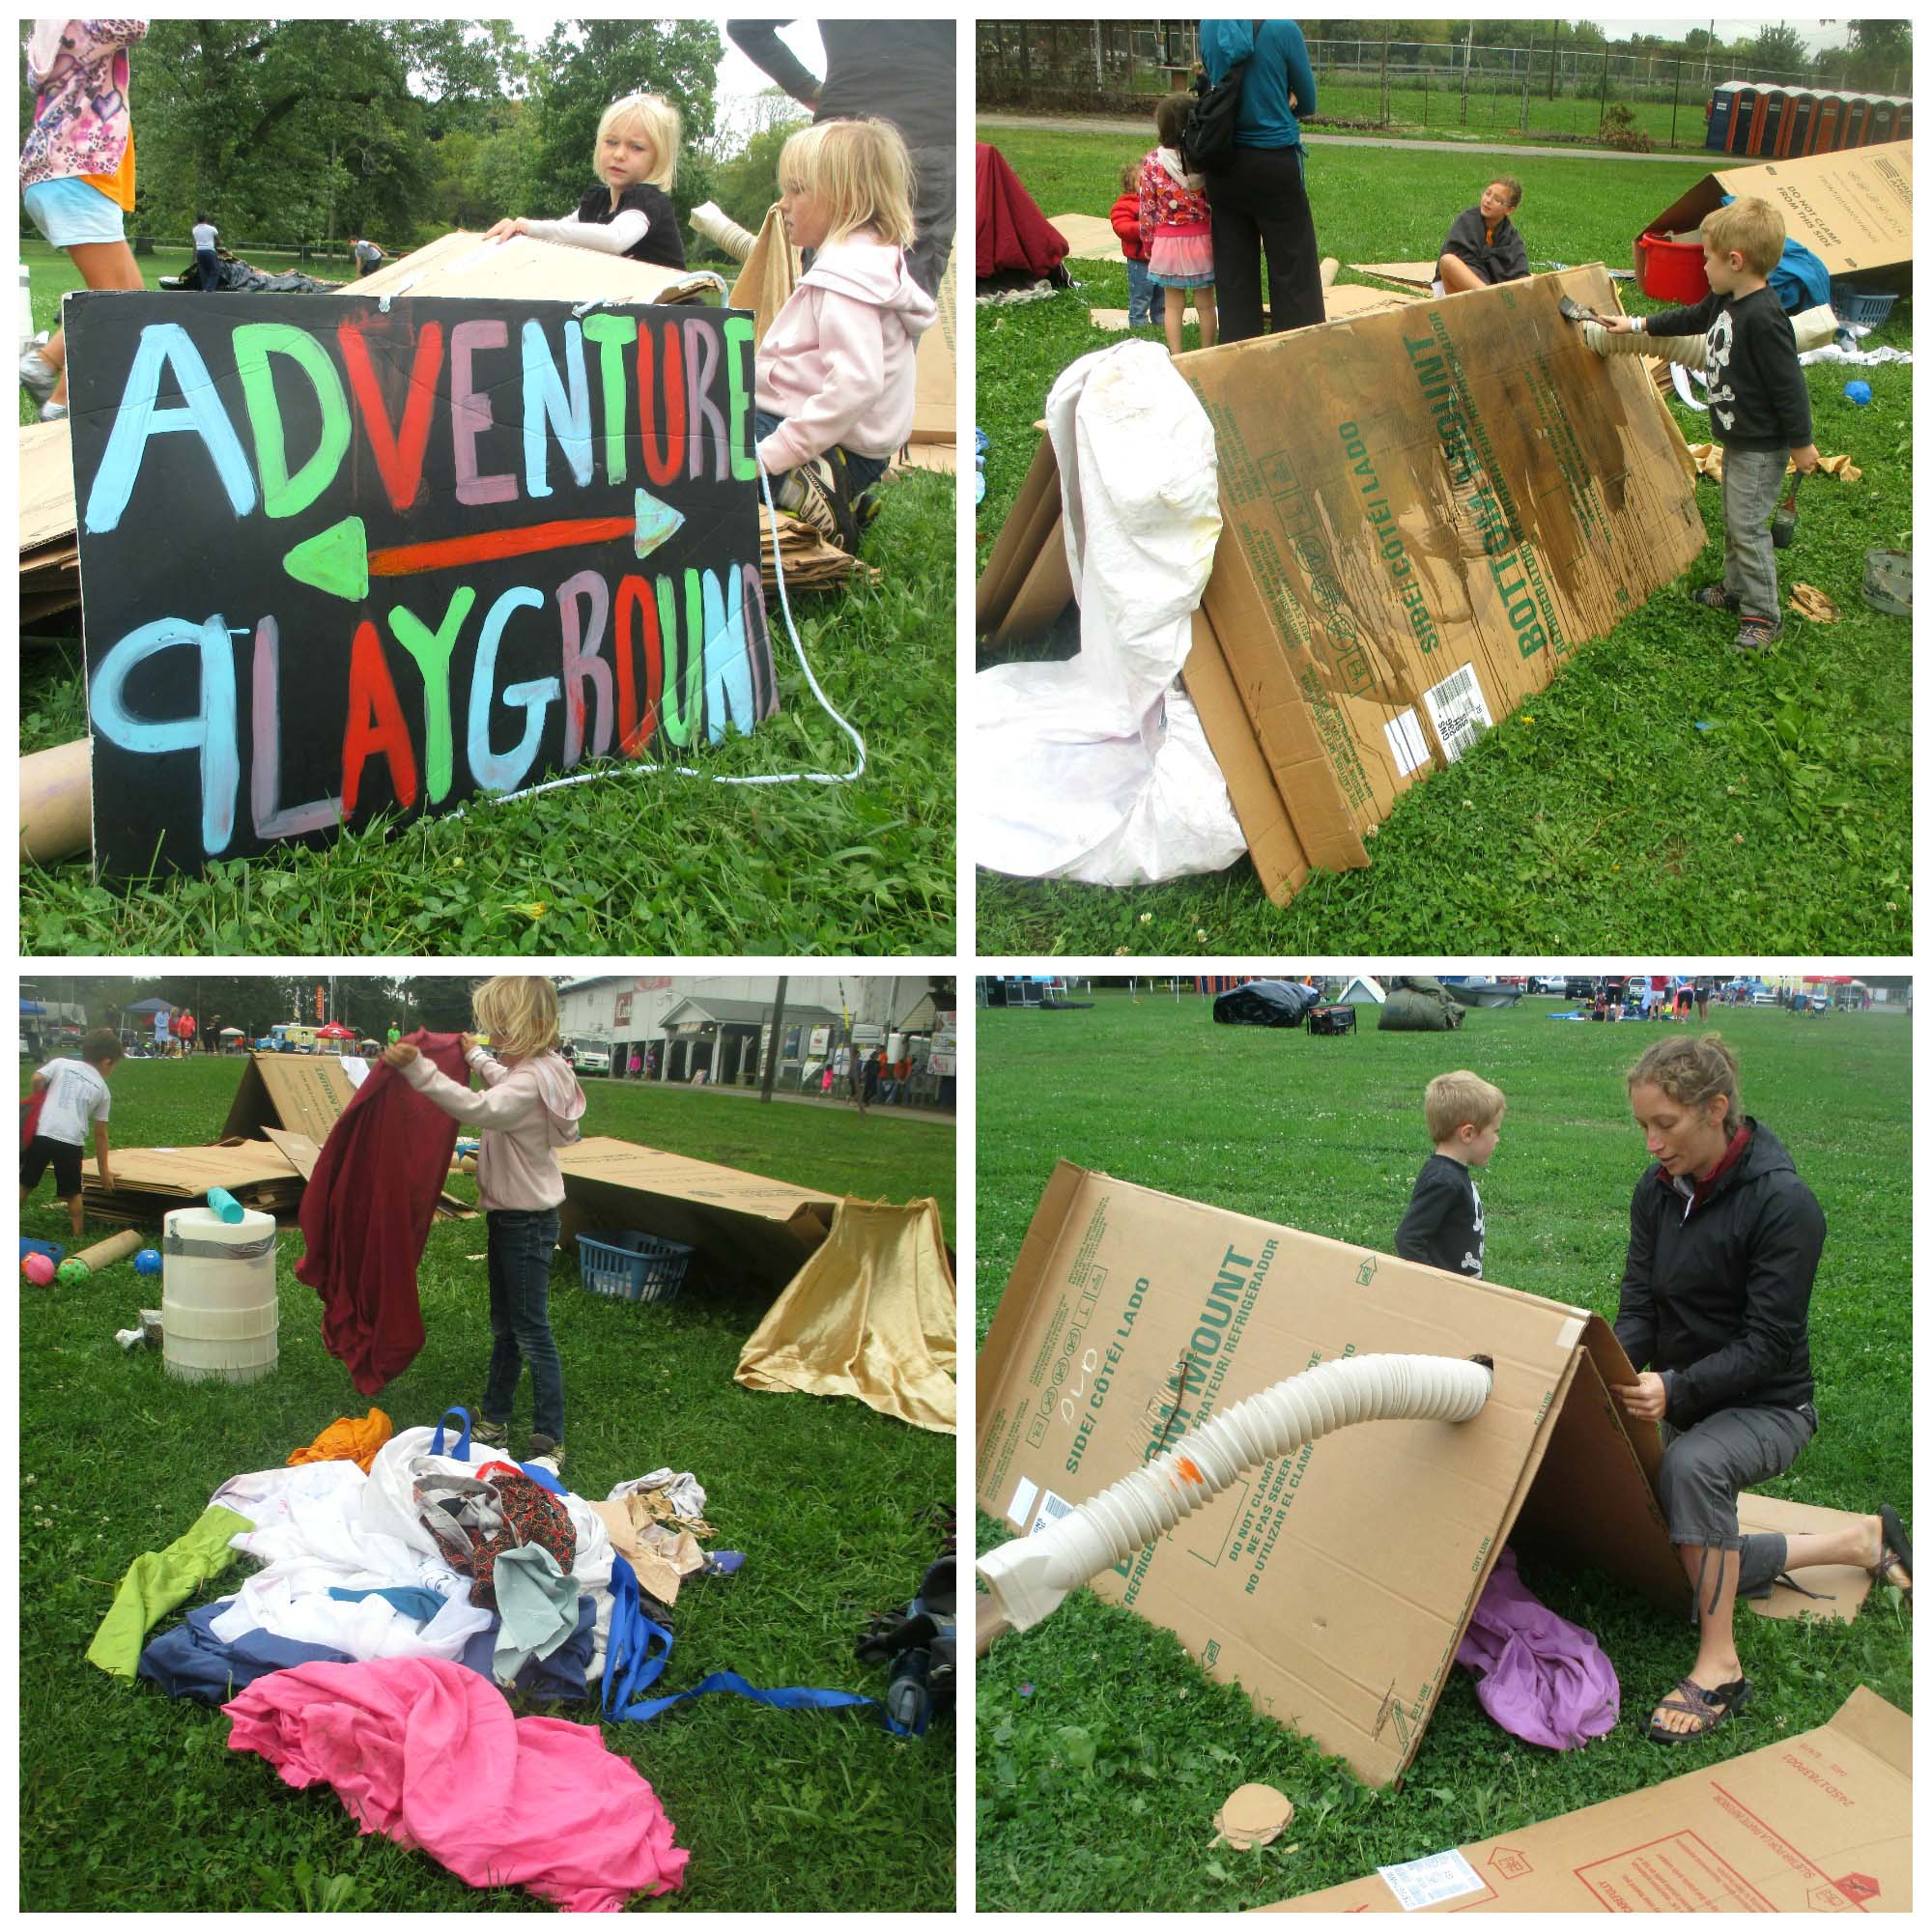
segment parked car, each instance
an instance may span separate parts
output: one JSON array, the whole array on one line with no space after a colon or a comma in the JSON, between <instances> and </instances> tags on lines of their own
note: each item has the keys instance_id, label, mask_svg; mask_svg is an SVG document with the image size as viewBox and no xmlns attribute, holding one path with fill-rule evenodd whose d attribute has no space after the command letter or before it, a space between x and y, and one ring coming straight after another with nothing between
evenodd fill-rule
<instances>
[{"instance_id":1,"label":"parked car","mask_svg":"<svg viewBox=\"0 0 1932 1932\"><path fill-rule=\"evenodd\" d=\"M1543 975L1531 977L1529 987L1530 993L1567 997L1568 982L1563 975Z\"/></svg>"},{"instance_id":2,"label":"parked car","mask_svg":"<svg viewBox=\"0 0 1932 1932\"><path fill-rule=\"evenodd\" d=\"M570 1057L577 1073L608 1076L611 1071L611 1054L608 1045L594 1040L581 1039L571 1043L574 1050Z\"/></svg>"}]
</instances>

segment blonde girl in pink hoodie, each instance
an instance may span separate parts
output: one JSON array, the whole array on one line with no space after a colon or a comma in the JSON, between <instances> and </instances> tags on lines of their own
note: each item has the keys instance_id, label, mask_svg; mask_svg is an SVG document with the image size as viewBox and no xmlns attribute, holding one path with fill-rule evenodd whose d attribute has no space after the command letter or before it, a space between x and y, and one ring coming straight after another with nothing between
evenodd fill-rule
<instances>
[{"instance_id":1,"label":"blonde girl in pink hoodie","mask_svg":"<svg viewBox=\"0 0 1932 1932\"><path fill-rule=\"evenodd\" d=\"M578 1140L586 1102L571 1067L556 1049L560 1038L557 996L552 980L533 977L508 977L488 980L473 995L473 1015L497 1052L493 1060L476 1034L463 1035L466 1059L483 1084L480 1093L449 1080L407 1041L389 1044L382 1058L440 1110L481 1129L477 1168L479 1195L486 1217L493 1350L475 1437L492 1445L505 1445L512 1403L524 1363L528 1362L533 1388L533 1421L527 1456L560 1470L564 1460L564 1399L561 1364L548 1320L549 1274L564 1190L555 1150Z\"/></svg>"},{"instance_id":2,"label":"blonde girl in pink hoodie","mask_svg":"<svg viewBox=\"0 0 1932 1932\"><path fill-rule=\"evenodd\" d=\"M754 421L758 460L771 479L776 502L850 550L871 511L865 499L911 431L915 405L915 358L920 335L937 317L937 305L907 270L905 250L914 239L912 169L903 139L890 123L870 118L822 121L789 138L778 164L781 213L790 242L812 259L757 349Z\"/></svg>"}]
</instances>

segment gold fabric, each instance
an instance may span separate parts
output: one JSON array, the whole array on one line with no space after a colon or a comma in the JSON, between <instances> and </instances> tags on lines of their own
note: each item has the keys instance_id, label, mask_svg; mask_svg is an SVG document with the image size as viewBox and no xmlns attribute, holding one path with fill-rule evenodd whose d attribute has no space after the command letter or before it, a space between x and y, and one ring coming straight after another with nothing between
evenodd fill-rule
<instances>
[{"instance_id":1,"label":"gold fabric","mask_svg":"<svg viewBox=\"0 0 1932 1932\"><path fill-rule=\"evenodd\" d=\"M956 1434L956 1289L945 1247L937 1203L929 1199L901 1207L845 1199L836 1212L831 1232L784 1291L743 1350L734 1378L751 1389L855 1397L881 1412L936 1433Z\"/></svg>"},{"instance_id":2,"label":"gold fabric","mask_svg":"<svg viewBox=\"0 0 1932 1932\"><path fill-rule=\"evenodd\" d=\"M752 310L754 316L753 349L759 346L777 315L794 289L797 278L795 261L777 204L769 211L729 295L731 307Z\"/></svg>"}]
</instances>

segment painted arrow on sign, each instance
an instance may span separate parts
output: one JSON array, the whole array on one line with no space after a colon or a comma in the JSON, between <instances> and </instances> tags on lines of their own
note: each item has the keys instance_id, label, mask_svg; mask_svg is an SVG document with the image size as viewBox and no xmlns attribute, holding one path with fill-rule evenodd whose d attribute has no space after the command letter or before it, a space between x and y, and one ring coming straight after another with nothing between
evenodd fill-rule
<instances>
[{"instance_id":1,"label":"painted arrow on sign","mask_svg":"<svg viewBox=\"0 0 1932 1932\"><path fill-rule=\"evenodd\" d=\"M557 521L369 551L362 518L351 515L293 548L283 558L284 569L296 580L353 603L367 598L370 578L405 576L557 550L588 546L629 536L636 555L642 559L670 538L687 521L682 513L639 487L632 515Z\"/></svg>"}]
</instances>

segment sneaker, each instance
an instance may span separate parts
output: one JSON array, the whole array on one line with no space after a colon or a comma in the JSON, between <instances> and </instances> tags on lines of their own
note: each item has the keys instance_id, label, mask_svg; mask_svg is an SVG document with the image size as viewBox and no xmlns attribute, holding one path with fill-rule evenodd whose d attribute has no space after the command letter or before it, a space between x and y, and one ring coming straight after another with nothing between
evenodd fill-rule
<instances>
[{"instance_id":1,"label":"sneaker","mask_svg":"<svg viewBox=\"0 0 1932 1932\"><path fill-rule=\"evenodd\" d=\"M1690 601L1703 608L1717 611L1735 611L1741 607L1739 599L1720 585L1714 584L1704 586L1692 593Z\"/></svg>"},{"instance_id":2,"label":"sneaker","mask_svg":"<svg viewBox=\"0 0 1932 1932\"><path fill-rule=\"evenodd\" d=\"M565 1459L564 1445L543 1434L533 1433L529 1439L529 1452L526 1460L534 1463L542 1463L555 1474L560 1474Z\"/></svg>"},{"instance_id":3,"label":"sneaker","mask_svg":"<svg viewBox=\"0 0 1932 1932\"><path fill-rule=\"evenodd\" d=\"M508 1445L507 1423L491 1421L479 1415L472 1420L470 1431L472 1440L493 1447L502 1448Z\"/></svg>"},{"instance_id":4,"label":"sneaker","mask_svg":"<svg viewBox=\"0 0 1932 1932\"><path fill-rule=\"evenodd\" d=\"M1771 649L1781 638L1784 626L1780 620L1747 615L1742 621L1732 647L1741 652L1756 652Z\"/></svg>"},{"instance_id":5,"label":"sneaker","mask_svg":"<svg viewBox=\"0 0 1932 1932\"><path fill-rule=\"evenodd\" d=\"M44 404L50 396L58 381L59 372L43 357L38 346L30 346L20 356L18 366L19 380L37 404Z\"/></svg>"},{"instance_id":6,"label":"sneaker","mask_svg":"<svg viewBox=\"0 0 1932 1932\"><path fill-rule=\"evenodd\" d=\"M775 504L818 531L830 543L850 553L857 551L860 531L841 474L826 457L820 457L790 471L774 496Z\"/></svg>"},{"instance_id":7,"label":"sneaker","mask_svg":"<svg viewBox=\"0 0 1932 1932\"><path fill-rule=\"evenodd\" d=\"M39 412L39 420L45 422L64 419L69 415L69 408L67 404L48 401L42 404Z\"/></svg>"}]
</instances>

